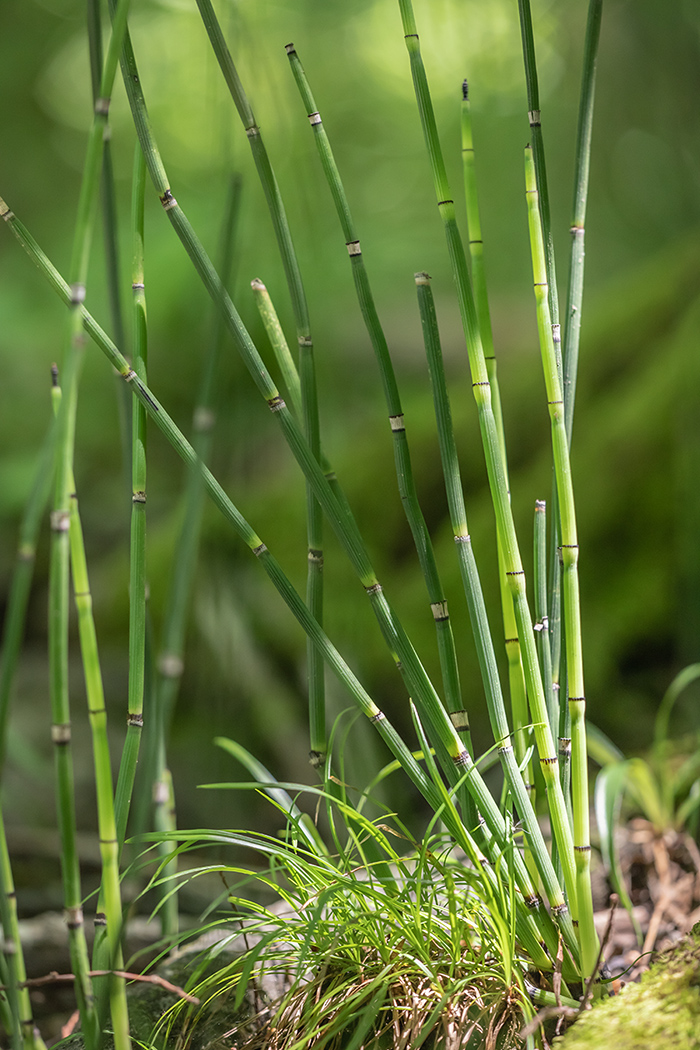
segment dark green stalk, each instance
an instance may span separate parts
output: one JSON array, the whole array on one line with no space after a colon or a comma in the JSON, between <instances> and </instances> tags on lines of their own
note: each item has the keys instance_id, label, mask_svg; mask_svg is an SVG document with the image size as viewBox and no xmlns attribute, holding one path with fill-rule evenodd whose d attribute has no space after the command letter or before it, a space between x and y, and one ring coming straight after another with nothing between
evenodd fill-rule
<instances>
[{"instance_id":1,"label":"dark green stalk","mask_svg":"<svg viewBox=\"0 0 700 1050\"><path fill-rule=\"evenodd\" d=\"M568 703L571 715L572 737L572 784L574 835L582 960L584 979L591 975L596 964L599 947L594 925L590 877L590 844L585 705L579 595L578 560L579 552L568 442L565 425L563 396L551 331L543 234L537 202L537 188L532 152L529 146L525 151L526 185L538 327L551 425L554 466L559 504Z\"/></svg>"},{"instance_id":2,"label":"dark green stalk","mask_svg":"<svg viewBox=\"0 0 700 1050\"><path fill-rule=\"evenodd\" d=\"M68 610L69 562L78 552L73 505L73 463L78 387L85 342L82 326L82 307L98 191L109 101L126 24L129 0L120 0L104 65L89 136L77 214L70 271L70 307L69 332L64 367L64 394L58 414L54 511L51 517L52 534L49 591L49 643L52 719L52 737L55 745L57 796L65 906L76 992L87 1050L99 1043L99 1023L90 976L81 902L80 875L76 842L72 754L70 744L70 708L68 674ZM100 702L96 653L88 638L89 590L79 575L84 567L78 563L73 565L77 600L83 591L88 591L85 601L78 601L84 666L93 730L96 776L101 846L105 886L113 867L116 836L106 826L105 764L110 777L109 807L112 803L109 755L99 754L99 723L104 715L104 701ZM111 984L111 1000L116 1040L120 1048L130 1046L123 979ZM118 915L109 936L119 937L121 906L109 896L110 923ZM110 878L110 895L115 884ZM118 898L118 875L116 871L116 889Z\"/></svg>"},{"instance_id":3,"label":"dark green stalk","mask_svg":"<svg viewBox=\"0 0 700 1050\"><path fill-rule=\"evenodd\" d=\"M541 119L538 79L530 0L518 0L528 100L528 118L531 131L531 139L535 164L545 247L547 272L549 284L549 301L552 324L557 326L557 331L553 333L560 369L561 363L559 324L559 312L556 277L554 249L552 236L545 155Z\"/></svg>"},{"instance_id":4,"label":"dark green stalk","mask_svg":"<svg viewBox=\"0 0 700 1050\"><path fill-rule=\"evenodd\" d=\"M124 843L142 734L145 672L146 602L146 413L142 405L135 401L132 406L132 504L130 546L129 612L129 668L127 730L118 777L115 803L117 834L120 851ZM133 368L141 380L147 382L147 329L144 264L144 197L146 170L141 149L137 144L134 161L132 204L133 259L132 266L133 322Z\"/></svg>"},{"instance_id":5,"label":"dark green stalk","mask_svg":"<svg viewBox=\"0 0 700 1050\"><path fill-rule=\"evenodd\" d=\"M56 494L51 519L52 534L49 583L49 647L50 689L52 720L51 735L54 746L57 808L61 848L61 863L65 913L69 936L71 961L86 1050L93 1050L98 1046L99 1034L93 990L89 974L89 960L84 928L78 852L77 848L68 673L68 606L70 553L69 536L70 521L69 484L72 473L70 458L64 449L72 449L75 424L75 396L70 404L65 404L59 415L56 474L62 479L56 485ZM66 371L67 384L72 391L77 387L78 361L75 354L69 354ZM71 314L80 317L81 298L73 298L73 291L69 290Z\"/></svg>"},{"instance_id":6,"label":"dark green stalk","mask_svg":"<svg viewBox=\"0 0 700 1050\"><path fill-rule=\"evenodd\" d=\"M572 433L583 295L585 222L589 176L597 55L602 15L602 0L591 0L589 7L585 42L576 149L576 169L571 233L572 237L569 285L566 310L566 321L563 364L563 385L567 434L570 445Z\"/></svg>"},{"instance_id":7,"label":"dark green stalk","mask_svg":"<svg viewBox=\"0 0 700 1050\"><path fill-rule=\"evenodd\" d=\"M126 345L121 302L121 285L119 263L116 212L116 199L111 147L111 138L107 124L107 133L103 147L101 195L107 286L111 318L115 341L120 346ZM101 8L100 0L88 0L87 9L87 21L93 105L99 96L103 61ZM120 384L120 398L123 394L123 388ZM122 404L128 407L128 400Z\"/></svg>"},{"instance_id":8,"label":"dark green stalk","mask_svg":"<svg viewBox=\"0 0 700 1050\"><path fill-rule=\"evenodd\" d=\"M572 236L563 361L563 388L567 437L571 445L583 296L585 220L588 188L597 55L602 15L602 0L591 0L588 12L577 135L573 214L570 232ZM557 683L566 681L559 670L561 625L559 611L560 604L558 563L553 556L552 568L555 573L556 588L552 593L552 605L550 612L554 667L558 674ZM563 756L570 755L570 730L567 704L562 704L562 722L560 752ZM562 779L568 783L568 759L563 758ZM555 521L553 549L559 544Z\"/></svg>"},{"instance_id":9,"label":"dark green stalk","mask_svg":"<svg viewBox=\"0 0 700 1050\"><path fill-rule=\"evenodd\" d=\"M536 815L522 779L514 753L513 741L508 724L490 628L477 567L469 533L458 459L433 297L428 274L416 274L416 281L422 328L429 368L448 506L487 703L490 722L505 777L523 827L525 839L543 884L551 911L561 925L564 940L575 959L578 953L576 936L563 894L556 878Z\"/></svg>"},{"instance_id":10,"label":"dark green stalk","mask_svg":"<svg viewBox=\"0 0 700 1050\"><path fill-rule=\"evenodd\" d=\"M311 125L322 165L338 215L350 260L357 295L364 322L379 365L392 434L397 476L402 504L411 530L428 591L431 610L435 622L446 702L450 713L461 719L463 738L467 748L471 753L471 740L463 704L453 635L445 593L440 580L431 540L419 503L414 481L404 417L395 375L386 339L376 308L363 255L342 182L323 123L295 47L291 44L286 47L293 74Z\"/></svg>"},{"instance_id":11,"label":"dark green stalk","mask_svg":"<svg viewBox=\"0 0 700 1050\"><path fill-rule=\"evenodd\" d=\"M274 392L270 398L272 409L282 424L284 432L307 477L313 482L315 492L364 585L385 639L438 745L447 758L444 769L450 783L455 785L466 773L467 786L501 854L509 855L511 844L503 818L459 737L403 629L387 602L353 522L348 521L329 484L278 394ZM81 314L86 329L139 399L181 457L200 470L210 497L251 549L260 557L266 549L165 411L89 313L82 307ZM70 289L7 205L0 201L0 214L64 301L70 301ZM528 885L529 879L516 854L516 875L525 899L536 903L536 893ZM551 943L551 921L540 913L536 926L534 916L529 916L527 925ZM281 585L277 567L272 577L285 601L295 610L300 600L290 585ZM309 633L314 625L312 636L317 645L320 628L302 601L302 612L295 613ZM272 382L261 361L256 375L258 383L267 387ZM331 660L324 642L324 657L332 668L339 668L335 656ZM229 300L223 299L228 313L234 309ZM242 333L232 328L242 342Z\"/></svg>"},{"instance_id":12,"label":"dark green stalk","mask_svg":"<svg viewBox=\"0 0 700 1050\"><path fill-rule=\"evenodd\" d=\"M106 956L109 968L121 969L123 965L121 950L121 897L119 873L119 853L114 810L113 787L107 728L107 718L84 543L74 479L71 472L71 502L69 532L71 569L90 724L92 736L102 874L100 894L95 920L97 946L101 943L103 930L105 946L98 970ZM100 1009L99 985L108 988L116 1048L130 1048L129 1026L124 979L100 978L95 990Z\"/></svg>"},{"instance_id":13,"label":"dark green stalk","mask_svg":"<svg viewBox=\"0 0 700 1050\"><path fill-rule=\"evenodd\" d=\"M488 377L462 241L457 226L425 71L422 60L417 29L410 0L399 0L406 43L420 116L432 169L439 211L443 221L458 294L469 359L473 391L477 407L491 495L494 506L497 528L514 605L531 714L544 779L547 790L553 832L557 839L564 866L566 889L572 914L576 918L576 874L572 838L557 769L558 761L548 722L546 703L535 645L532 619L527 599L525 577L517 540L492 404L490 381Z\"/></svg>"},{"instance_id":14,"label":"dark green stalk","mask_svg":"<svg viewBox=\"0 0 700 1050\"><path fill-rule=\"evenodd\" d=\"M296 321L298 345L304 432L312 453L319 460L321 452L320 430L314 357L306 297L286 214L277 182L258 125L234 64L210 0L197 0L200 13L221 70L244 127L268 206L285 272ZM320 623L323 618L323 514L311 487L308 483L306 487L308 557L307 566L307 601L313 614ZM323 662L312 644L307 643L310 727L310 763L317 769L323 765L326 749L325 691Z\"/></svg>"},{"instance_id":15,"label":"dark green stalk","mask_svg":"<svg viewBox=\"0 0 700 1050\"><path fill-rule=\"evenodd\" d=\"M49 499L53 477L53 466L55 457L56 423L53 417L40 453L35 475L20 526L16 559L3 626L0 671L0 771L4 765L6 749L7 724L11 699L11 692L24 632L28 602L33 578L37 542L43 516Z\"/></svg>"}]
</instances>

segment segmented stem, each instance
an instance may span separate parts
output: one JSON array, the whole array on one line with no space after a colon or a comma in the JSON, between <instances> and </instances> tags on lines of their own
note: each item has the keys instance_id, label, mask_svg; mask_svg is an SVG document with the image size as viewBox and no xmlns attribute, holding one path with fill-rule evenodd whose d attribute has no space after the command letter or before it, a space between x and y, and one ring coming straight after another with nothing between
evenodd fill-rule
<instances>
[{"instance_id":1,"label":"segmented stem","mask_svg":"<svg viewBox=\"0 0 700 1050\"><path fill-rule=\"evenodd\" d=\"M574 833L583 975L589 977L597 961L598 943L593 920L590 874L590 842L585 709L578 570L578 545L573 488L564 413L563 395L552 338L543 235L537 199L537 188L532 150L529 146L525 152L526 186L539 336L551 426L554 466L559 504L565 639L569 707L572 727L572 786Z\"/></svg>"}]
</instances>

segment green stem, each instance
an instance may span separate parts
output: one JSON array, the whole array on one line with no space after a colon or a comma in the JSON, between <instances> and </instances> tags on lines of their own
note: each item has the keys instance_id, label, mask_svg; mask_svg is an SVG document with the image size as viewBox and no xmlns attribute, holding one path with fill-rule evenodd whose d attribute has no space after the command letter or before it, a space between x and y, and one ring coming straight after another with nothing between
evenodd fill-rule
<instances>
[{"instance_id":1,"label":"green stem","mask_svg":"<svg viewBox=\"0 0 700 1050\"><path fill-rule=\"evenodd\" d=\"M129 611L129 665L127 729L117 784L115 806L120 851L125 839L142 733L145 672L146 605L146 412L138 402L132 404L132 505L130 547ZM144 195L146 171L141 149L137 144L134 161L132 205L133 259L132 269L134 370L145 383L147 378L147 329L143 245Z\"/></svg>"},{"instance_id":2,"label":"green stem","mask_svg":"<svg viewBox=\"0 0 700 1050\"><path fill-rule=\"evenodd\" d=\"M84 543L74 477L70 472L71 502L69 529L70 561L89 716L92 737L100 851L102 868L100 894L95 918L96 934L96 949L100 958L97 969L102 969L106 954L109 969L121 969L123 964L121 949L122 915L119 870L119 845L117 839L105 701ZM124 978L98 978L94 988L100 1009L101 987L109 990L109 998L116 1048L130 1050L129 1027ZM99 945L102 939L99 934L104 927L106 952L100 952Z\"/></svg>"},{"instance_id":3,"label":"green stem","mask_svg":"<svg viewBox=\"0 0 700 1050\"><path fill-rule=\"evenodd\" d=\"M64 393L58 413L54 511L51 516L52 532L49 593L49 642L52 718L52 735L56 748L57 797L61 837L64 892L77 997L87 1050L99 1043L99 1023L90 976L81 902L80 876L76 840L72 753L70 745L70 708L68 674L68 603L69 567L72 558L80 634L93 737L105 898L110 942L118 949L121 923L116 832L109 824L108 810L112 807L111 775L108 752L105 748L104 707L84 559L80 560L79 522L73 508L73 463L79 378L84 352L82 308L98 192L109 101L126 27L129 0L119 1L103 69L89 136L77 213L70 269L70 303L69 334L63 368ZM110 984L110 997L116 1044L120 1050L128 1050L130 1041L123 979Z\"/></svg>"},{"instance_id":4,"label":"green stem","mask_svg":"<svg viewBox=\"0 0 700 1050\"><path fill-rule=\"evenodd\" d=\"M547 535L546 502L537 500L535 505L533 567L535 630L537 634L537 643L543 684L545 689L550 728L553 736L557 736L559 728L559 709L552 678L551 654L547 608Z\"/></svg>"},{"instance_id":5,"label":"green stem","mask_svg":"<svg viewBox=\"0 0 700 1050\"><path fill-rule=\"evenodd\" d=\"M483 242L475 165L475 156L468 84L465 79L462 86L462 100L461 117L463 172L471 268L478 327L481 335L488 378L491 385L493 412L501 449L506 484L509 488L507 461L501 402L483 256ZM504 555L500 542L497 538L501 600L513 722L515 753L519 765L523 765L529 742L527 697L517 625L506 573ZM534 775L531 760L523 770L526 787L534 801Z\"/></svg>"},{"instance_id":6,"label":"green stem","mask_svg":"<svg viewBox=\"0 0 700 1050\"><path fill-rule=\"evenodd\" d=\"M551 331L543 234L537 200L537 187L532 152L529 146L525 152L526 186L539 336L551 424L554 467L559 505L568 701L572 728L572 783L574 835L583 975L586 979L593 972L598 954L598 941L594 926L590 877L590 841L585 710L578 571L578 543L573 490L564 412L563 396Z\"/></svg>"},{"instance_id":7,"label":"green stem","mask_svg":"<svg viewBox=\"0 0 700 1050\"><path fill-rule=\"evenodd\" d=\"M276 360L282 375L290 404L297 420L301 420L303 416L301 387L298 371L293 359L276 311L266 286L261 280L256 278L251 283L257 307Z\"/></svg>"},{"instance_id":8,"label":"green stem","mask_svg":"<svg viewBox=\"0 0 700 1050\"><path fill-rule=\"evenodd\" d=\"M602 15L602 0L591 0L589 7L585 42L576 149L576 169L571 234L572 238L569 285L566 310L566 322L563 364L563 385L567 434L570 445L572 433L583 295L585 222L589 177L597 55Z\"/></svg>"},{"instance_id":9,"label":"green stem","mask_svg":"<svg viewBox=\"0 0 700 1050\"><path fill-rule=\"evenodd\" d=\"M554 250L551 227L549 200L539 94L539 90L530 0L518 0L528 101L528 117L536 172L546 257L546 264L549 286L549 304L552 324L558 326L554 334L555 350L560 349L559 316ZM558 358L561 370L561 358L559 352Z\"/></svg>"}]
</instances>

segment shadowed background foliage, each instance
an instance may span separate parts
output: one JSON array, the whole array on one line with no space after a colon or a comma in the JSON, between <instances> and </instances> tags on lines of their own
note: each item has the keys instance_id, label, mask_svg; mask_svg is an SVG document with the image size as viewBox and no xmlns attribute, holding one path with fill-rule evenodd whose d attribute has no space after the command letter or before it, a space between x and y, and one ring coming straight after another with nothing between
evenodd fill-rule
<instances>
[{"instance_id":1,"label":"shadowed background foliage","mask_svg":"<svg viewBox=\"0 0 700 1050\"><path fill-rule=\"evenodd\" d=\"M629 752L646 745L657 702L676 670L700 656L700 435L700 236L700 10L691 0L661 7L655 0L608 0L603 16L587 232L587 283L573 455L580 533L584 641L590 718ZM492 518L456 303L420 131L395 0L231 0L216 5L280 181L307 289L317 356L324 437L387 589L431 673L437 668L432 621L396 487L391 443L374 359L355 302L347 256L283 48L293 39L308 73L343 175L400 382L422 507L435 538L458 640L463 681L478 751L491 744L446 511L412 273L430 271L439 311L472 534L494 628L500 619ZM459 114L462 78L470 79L484 235L516 516L527 552L535 498L550 498L549 428L538 358L522 168L528 125L516 0L433 0L415 6L456 198L461 184ZM303 638L267 582L212 507L207 509L171 756L181 824L246 823L234 797L192 791L199 782L230 778L230 761L210 744L220 732L240 740L283 778L308 779ZM254 276L266 281L292 344L294 325L272 230L243 131L221 81L193 0L133 0L133 37L149 109L175 194L216 259L230 174L243 176L232 285L234 301L266 357L270 358L249 287ZM3 123L0 192L65 273L91 109L83 4L75 0L5 0L0 70ZM49 367L62 353L64 312L8 235L0 243L0 531L0 594L6 595L15 549L17 523L50 414ZM81 392L76 470L110 715L118 738L125 712L130 490L121 446L117 383L97 351L89 350ZM213 470L302 591L306 564L303 481L229 344L221 355ZM147 201L146 264L150 352L149 383L187 433L202 355L214 323L209 303L152 193ZM577 100L586 5L544 0L533 4L560 292L566 285ZM14 709L8 783L18 823L51 823L46 648L48 530L42 540ZM404 692L355 580L330 534L326 554L328 632L393 718L407 720ZM148 561L155 638L174 560L184 472L155 431L149 446ZM121 85L111 107L112 141L120 205L123 302L129 291L128 206L133 134ZM96 244L87 306L111 332L101 251ZM385 758L368 737L352 775L362 782ZM697 690L679 704L678 733L697 730ZM336 712L349 705L332 680L328 686ZM90 825L92 808L87 765L83 821Z\"/></svg>"}]
</instances>

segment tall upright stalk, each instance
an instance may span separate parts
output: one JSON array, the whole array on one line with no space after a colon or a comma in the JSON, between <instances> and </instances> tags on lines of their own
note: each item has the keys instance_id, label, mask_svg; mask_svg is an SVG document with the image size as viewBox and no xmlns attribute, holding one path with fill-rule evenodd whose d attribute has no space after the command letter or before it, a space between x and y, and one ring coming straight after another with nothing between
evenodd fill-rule
<instances>
[{"instance_id":1,"label":"tall upright stalk","mask_svg":"<svg viewBox=\"0 0 700 1050\"><path fill-rule=\"evenodd\" d=\"M552 235L547 177L539 93L539 86L530 0L518 0L528 102L528 116L540 204L549 288L549 301L551 322L558 327L553 333L555 348L561 369L561 344L559 330L559 311L556 276L554 248Z\"/></svg>"},{"instance_id":2,"label":"tall upright stalk","mask_svg":"<svg viewBox=\"0 0 700 1050\"><path fill-rule=\"evenodd\" d=\"M591 0L589 7L585 41L577 136L574 196L571 230L571 250L569 283L566 308L566 319L563 360L563 387L567 435L570 445L572 433L583 295L585 223L591 150L597 55L602 15L603 0Z\"/></svg>"},{"instance_id":3,"label":"tall upright stalk","mask_svg":"<svg viewBox=\"0 0 700 1050\"><path fill-rule=\"evenodd\" d=\"M572 789L575 855L583 972L588 977L593 971L598 953L598 941L594 925L590 875L590 843L585 708L578 569L579 552L571 471L565 421L563 394L552 337L543 233L537 199L537 186L532 151L529 146L525 151L526 185L538 327L551 426L553 454L560 518L564 618L569 710L571 714L572 736Z\"/></svg>"},{"instance_id":4,"label":"tall upright stalk","mask_svg":"<svg viewBox=\"0 0 700 1050\"><path fill-rule=\"evenodd\" d=\"M492 402L491 391L462 241L458 230L426 75L411 0L399 0L406 43L420 116L433 175L439 212L443 221L456 285L467 346L473 391L477 407L491 495L511 593L522 651L525 679L539 757L548 796L552 826L562 860L567 896L573 916L577 917L576 876L572 837L557 768L558 760L548 721L545 696L534 639L533 622L528 603L525 579L506 482Z\"/></svg>"},{"instance_id":5,"label":"tall upright stalk","mask_svg":"<svg viewBox=\"0 0 700 1050\"><path fill-rule=\"evenodd\" d=\"M73 460L79 379L84 349L82 314L90 249L99 186L104 134L114 77L126 27L129 0L119 0L102 74L89 137L79 200L70 270L70 316L63 372L64 392L58 412L54 507L51 517L52 532L49 591L49 642L52 720L52 736L55 746L57 795L65 905L76 991L87 1050L99 1043L99 1024L89 972L88 953L85 939L76 837L68 671L68 596L70 560L78 556L73 499ZM88 638L89 590L82 576L83 564L73 563L76 597L87 591L85 602L79 602L81 641L93 732L99 733L99 724L104 715L104 701L99 699L101 683L95 661L96 651ZM116 1034L120 1047L130 1046L123 980L112 984L111 1002ZM113 869L116 835L103 823L99 824L104 874L109 876ZM95 760L98 794L104 804L97 803L100 819L106 819L106 788L104 768L109 772L109 756L99 755L96 743ZM110 896L110 918L118 927L109 936L120 936L121 906ZM110 773L109 802L112 806ZM110 895L115 883L110 877ZM119 894L117 871L116 890Z\"/></svg>"},{"instance_id":6,"label":"tall upright stalk","mask_svg":"<svg viewBox=\"0 0 700 1050\"><path fill-rule=\"evenodd\" d=\"M117 783L115 803L118 842L121 850L125 837L142 734L145 674L146 596L146 412L138 402L132 404L132 503L130 541L129 616L129 668L127 730ZM147 382L147 330L144 265L144 194L146 171L142 151L137 144L134 160L132 203L133 260L132 265L133 325L133 368L143 381Z\"/></svg>"}]
</instances>

